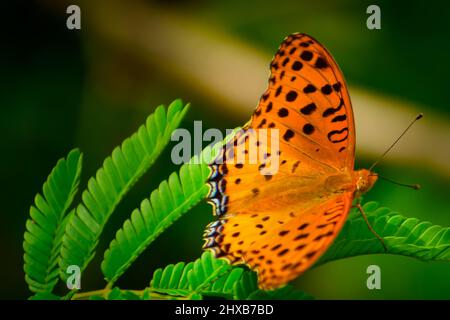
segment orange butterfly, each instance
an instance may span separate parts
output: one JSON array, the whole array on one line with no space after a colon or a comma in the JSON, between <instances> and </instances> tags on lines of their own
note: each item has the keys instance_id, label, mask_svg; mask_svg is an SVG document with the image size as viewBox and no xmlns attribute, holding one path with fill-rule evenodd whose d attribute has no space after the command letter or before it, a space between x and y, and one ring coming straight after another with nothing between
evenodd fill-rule
<instances>
[{"instance_id":1,"label":"orange butterfly","mask_svg":"<svg viewBox=\"0 0 450 320\"><path fill-rule=\"evenodd\" d=\"M248 124L223 149L220 158L230 149L237 152L241 145L246 154L251 146L245 129L279 129L278 171L274 173L262 171L275 156L268 151L261 162L253 164L239 163L226 159L223 164L211 164L212 173L208 182L210 186L209 202L213 204L215 214L220 218L208 226L205 232L205 248L212 250L216 257L224 257L234 264L244 263L257 272L259 288L272 289L285 284L307 270L327 249L339 233L351 208L353 200L369 190L377 180L377 175L366 169L354 170L355 146L355 127L349 94L341 71L327 50L313 38L304 34L293 34L284 39L271 64L271 74L268 87Z\"/></svg>"}]
</instances>

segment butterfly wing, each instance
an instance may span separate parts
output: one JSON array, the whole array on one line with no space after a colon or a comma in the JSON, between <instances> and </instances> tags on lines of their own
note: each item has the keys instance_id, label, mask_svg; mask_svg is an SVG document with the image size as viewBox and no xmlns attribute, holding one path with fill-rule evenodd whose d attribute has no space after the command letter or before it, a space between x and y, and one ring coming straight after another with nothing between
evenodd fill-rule
<instances>
[{"instance_id":1,"label":"butterfly wing","mask_svg":"<svg viewBox=\"0 0 450 320\"><path fill-rule=\"evenodd\" d=\"M257 128L274 127L280 129L282 137L286 141L294 156L300 152L314 159L337 169L354 168L355 135L353 114L349 95L345 81L339 67L327 50L313 38L304 34L294 34L284 39L271 64L271 75L268 88L261 98L258 106L252 117L251 126Z\"/></svg>"},{"instance_id":2,"label":"butterfly wing","mask_svg":"<svg viewBox=\"0 0 450 320\"><path fill-rule=\"evenodd\" d=\"M329 199L325 202L285 214L285 220L279 220L280 212L270 214L264 213L258 213L243 215L232 215L212 223L206 230L206 243L210 244L217 257L225 256L234 263L245 262L252 269L258 273L258 286L263 289L274 289L297 277L315 263L320 256L326 251L341 229L352 204L353 194L348 192ZM242 231L246 236L241 236Z\"/></svg>"},{"instance_id":3,"label":"butterfly wing","mask_svg":"<svg viewBox=\"0 0 450 320\"><path fill-rule=\"evenodd\" d=\"M225 161L211 166L209 202L213 204L215 213L221 219L209 225L205 233L206 242L204 247L213 250L217 256L225 257L234 263L245 263L260 271L260 284L267 288L279 286L304 271L323 253L334 238L348 213L353 193L349 172L353 169L355 135L351 105L344 79L332 57L317 41L303 34L295 34L285 38L271 64L271 75L267 91L263 94L248 126L226 145L218 159ZM346 204L339 208L342 212L329 235L321 238L320 245L308 238L311 243L301 252L290 251L300 258L310 257L308 261L292 269L283 269L283 257L273 256L272 263L278 268L268 267L266 255L252 256L252 251L268 251L268 246L280 238L280 232L297 228L297 224L307 224L312 228L323 223L325 212L343 200ZM247 156L255 143L259 148L266 147L264 155L257 163L236 163L236 156L242 152ZM279 133L279 150L274 149L267 140L263 141L252 129L265 129ZM269 270L275 270L269 281L265 278ZM314 247L316 252L314 256L306 256ZM330 177L334 177L338 181L330 184ZM256 248L261 243L265 243L266 248ZM308 232L313 236L316 231L312 229Z\"/></svg>"}]
</instances>

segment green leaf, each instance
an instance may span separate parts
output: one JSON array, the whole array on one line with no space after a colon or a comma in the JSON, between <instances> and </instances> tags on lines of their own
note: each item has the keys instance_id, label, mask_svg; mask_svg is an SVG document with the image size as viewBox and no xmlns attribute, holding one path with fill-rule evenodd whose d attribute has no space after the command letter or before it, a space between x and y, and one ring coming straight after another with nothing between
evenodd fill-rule
<instances>
[{"instance_id":1,"label":"green leaf","mask_svg":"<svg viewBox=\"0 0 450 320\"><path fill-rule=\"evenodd\" d=\"M24 263L25 279L31 292L51 292L58 281L58 264L57 266L64 228L67 219L65 218L66 212L71 204L76 193L77 192L82 163L82 156L78 149L71 150L66 159L60 159L50 174L43 186L43 195L37 194L35 198L35 203L30 209L30 219L27 220L23 246L25 252L24 257L25 265Z\"/></svg>"},{"instance_id":2,"label":"green leaf","mask_svg":"<svg viewBox=\"0 0 450 320\"><path fill-rule=\"evenodd\" d=\"M196 292L207 292L210 294L231 293L235 282L239 279L242 273L242 268L236 268L238 275L233 275L230 281L228 281L231 274L230 272L232 268L230 264L225 260L215 258L212 252L207 251L203 253L201 257L194 262L192 268L187 275L190 289ZM220 285L216 285L218 281Z\"/></svg>"},{"instance_id":3,"label":"green leaf","mask_svg":"<svg viewBox=\"0 0 450 320\"><path fill-rule=\"evenodd\" d=\"M126 290L120 290L120 289L116 287L117 288L113 288L109 293L107 297L107 300L142 300L142 298L138 295L130 291Z\"/></svg>"},{"instance_id":4,"label":"green leaf","mask_svg":"<svg viewBox=\"0 0 450 320\"><path fill-rule=\"evenodd\" d=\"M252 293L258 290L259 290L257 284L257 276L256 272L251 271L248 271L244 272L240 280L241 281L236 282L234 288L234 294L233 298L237 300L244 300L248 298Z\"/></svg>"},{"instance_id":5,"label":"green leaf","mask_svg":"<svg viewBox=\"0 0 450 320\"><path fill-rule=\"evenodd\" d=\"M239 281L235 283L234 288L234 293L233 298L239 300L308 300L312 299L312 297L300 291L295 290L291 285L287 285L281 288L275 290L267 291L259 289L257 285L257 276L255 272L246 270Z\"/></svg>"},{"instance_id":6,"label":"green leaf","mask_svg":"<svg viewBox=\"0 0 450 320\"><path fill-rule=\"evenodd\" d=\"M133 211L130 219L126 220L122 228L117 231L116 237L110 244L109 249L105 252L104 259L101 265L103 273L109 282L115 282L147 246L151 243L165 230L186 212L204 198L208 192L208 187L204 182L210 173L207 167L197 164L184 164L180 170L180 174L172 173L168 180L163 181L158 188L152 192L149 198L142 201L140 208ZM193 177L198 177L198 179L193 179Z\"/></svg>"},{"instance_id":7,"label":"green leaf","mask_svg":"<svg viewBox=\"0 0 450 320\"><path fill-rule=\"evenodd\" d=\"M163 232L192 207L204 199L209 190L206 181L210 173L208 165L215 157L221 146L221 142L212 147L205 148L199 156L194 156L189 163L183 165L178 173L172 173L168 180L163 181L156 190L152 192L149 198L142 201L140 208L133 211L130 219L125 221L122 228L116 233L116 237L110 244L109 249L105 252L104 259L101 265L104 276L110 283L114 283L127 269L140 254ZM225 142L230 140L235 132L226 137Z\"/></svg>"},{"instance_id":8,"label":"green leaf","mask_svg":"<svg viewBox=\"0 0 450 320\"><path fill-rule=\"evenodd\" d=\"M78 206L75 213L67 223L63 240L60 263L62 278L66 277L65 271L69 265L77 265L83 271L94 256L99 237L108 219L120 201L135 183L149 168L155 161L170 139L172 133L178 126L189 106L184 106L180 100L176 100L169 107L166 113L164 106L159 106L152 115L147 118L146 124L141 126L136 133L124 140L121 146L114 149L111 156L104 161L103 167L98 170L95 177L91 178L88 183L88 187L82 194L83 203Z\"/></svg>"},{"instance_id":9,"label":"green leaf","mask_svg":"<svg viewBox=\"0 0 450 320\"><path fill-rule=\"evenodd\" d=\"M230 264L224 260L214 258L212 252L204 252L200 258L193 262L186 264L183 261L175 265L171 264L162 269L157 269L154 273L148 289L152 292L156 292L176 297L186 297L193 298L194 295L199 294L202 296L212 296L226 298L231 298L235 285L240 279L243 272L243 268L232 268Z\"/></svg>"},{"instance_id":10,"label":"green leaf","mask_svg":"<svg viewBox=\"0 0 450 320\"><path fill-rule=\"evenodd\" d=\"M415 218L407 218L385 207L380 207L376 202L368 202L363 207L364 211L368 218L369 222L376 232L383 238L388 250L387 253L407 256L426 261L450 261L450 228L446 228L435 225L429 222L423 222ZM332 245L316 265L322 264L332 260L367 254L385 253L382 245L378 239L369 230L361 214L357 211L351 213L348 220L337 238Z\"/></svg>"},{"instance_id":11,"label":"green leaf","mask_svg":"<svg viewBox=\"0 0 450 320\"><path fill-rule=\"evenodd\" d=\"M154 289L160 289L167 290L165 289L177 290L175 294L183 295L190 292L187 274L193 267L193 263L188 263L187 266L184 262L180 262L175 265L171 264L167 266L163 269L159 268L154 273L152 279L150 283L150 287Z\"/></svg>"}]
</instances>

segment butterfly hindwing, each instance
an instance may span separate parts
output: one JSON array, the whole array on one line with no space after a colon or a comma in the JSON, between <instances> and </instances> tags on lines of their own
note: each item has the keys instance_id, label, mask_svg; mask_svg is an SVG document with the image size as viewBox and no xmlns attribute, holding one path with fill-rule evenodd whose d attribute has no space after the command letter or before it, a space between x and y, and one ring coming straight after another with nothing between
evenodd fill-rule
<instances>
[{"instance_id":1,"label":"butterfly hindwing","mask_svg":"<svg viewBox=\"0 0 450 320\"><path fill-rule=\"evenodd\" d=\"M245 263L258 273L259 287L266 289L276 288L295 278L309 268L326 250L335 238L342 227L350 209L352 201L352 193L347 193L331 198L325 202L301 209L287 208L294 211L272 212L262 212L234 215L230 215L210 224L205 232L206 243L204 247L210 249L219 257L226 257L234 264Z\"/></svg>"},{"instance_id":2,"label":"butterfly hindwing","mask_svg":"<svg viewBox=\"0 0 450 320\"><path fill-rule=\"evenodd\" d=\"M244 259L258 274L258 284L261 289L271 289L276 288L294 279L311 267L328 248L342 228L352 204L352 194L348 193L331 198L325 202L303 211L291 212L296 216L284 224L270 230L269 234L262 240L251 245Z\"/></svg>"}]
</instances>

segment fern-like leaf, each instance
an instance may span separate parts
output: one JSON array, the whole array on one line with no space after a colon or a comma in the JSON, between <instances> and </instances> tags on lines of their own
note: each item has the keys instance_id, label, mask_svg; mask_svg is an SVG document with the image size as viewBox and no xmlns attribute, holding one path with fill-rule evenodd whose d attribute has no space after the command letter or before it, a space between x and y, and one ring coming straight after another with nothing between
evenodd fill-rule
<instances>
[{"instance_id":1,"label":"fern-like leaf","mask_svg":"<svg viewBox=\"0 0 450 320\"><path fill-rule=\"evenodd\" d=\"M113 288L109 293L107 297L107 300L142 300L142 297L128 290L121 290L118 288Z\"/></svg>"},{"instance_id":2,"label":"fern-like leaf","mask_svg":"<svg viewBox=\"0 0 450 320\"><path fill-rule=\"evenodd\" d=\"M187 275L190 289L198 293L203 293L203 295L216 295L221 296L224 294L231 294L234 287L235 282L239 280L242 274L243 270L242 268L236 268L232 269L231 265L225 260L215 258L212 252L208 251L203 253L201 257L194 262L192 268Z\"/></svg>"},{"instance_id":3,"label":"fern-like leaf","mask_svg":"<svg viewBox=\"0 0 450 320\"><path fill-rule=\"evenodd\" d=\"M206 147L201 154L192 158L189 163L183 165L178 173L172 173L169 178L161 183L158 188L151 193L150 197L142 202L139 209L135 209L131 214L131 218L125 221L122 228L116 233L116 237L110 244L109 248L105 253L101 267L106 280L113 284L120 277L137 257L164 231L192 207L204 199L209 190L206 181L210 173L208 163L215 158L222 144L218 143L213 147ZM229 141L236 130L224 140Z\"/></svg>"},{"instance_id":4,"label":"fern-like leaf","mask_svg":"<svg viewBox=\"0 0 450 320\"><path fill-rule=\"evenodd\" d=\"M77 265L83 271L94 255L98 239L108 219L120 201L140 177L147 171L170 140L173 130L177 128L187 110L188 106L184 107L180 100L176 100L169 107L167 111L163 106L158 107L153 114L148 117L145 124L140 127L137 132L123 142L121 146L114 149L111 156L104 161L103 167L98 170L95 177L91 178L88 183L88 187L82 194L83 203L78 206L75 213L67 223L63 240L60 263L62 278L66 277L65 270L70 265Z\"/></svg>"},{"instance_id":5,"label":"fern-like leaf","mask_svg":"<svg viewBox=\"0 0 450 320\"><path fill-rule=\"evenodd\" d=\"M380 207L376 202L369 202L362 207L368 218L369 222L376 232L383 238L388 250L387 253L407 256L426 261L450 261L450 229L435 225L429 222L423 222L416 218L407 218L385 207ZM318 262L317 265L333 260L349 257L368 254L385 253L383 246L377 238L369 231L366 223L359 212L355 210L350 216L343 229L331 247Z\"/></svg>"},{"instance_id":6,"label":"fern-like leaf","mask_svg":"<svg viewBox=\"0 0 450 320\"><path fill-rule=\"evenodd\" d=\"M184 164L180 170L180 174L172 173L168 180L163 181L157 189L152 192L149 198L142 201L140 208L133 211L130 219L126 220L122 228L116 233L116 237L111 243L109 248L105 253L104 260L101 266L106 279L110 282L114 282L129 266L145 248L175 221L179 218L192 207L203 199L208 192L208 188L205 184L205 180L209 174L208 168L199 164Z\"/></svg>"},{"instance_id":7,"label":"fern-like leaf","mask_svg":"<svg viewBox=\"0 0 450 320\"><path fill-rule=\"evenodd\" d=\"M30 209L30 219L27 220L23 246L25 252L24 257L25 265L24 263L25 278L30 290L34 292L45 293L51 292L58 280L58 265L57 265L64 227L67 220L65 217L67 210L71 204L76 193L78 187L82 161L82 156L78 150L74 149L68 154L67 158L59 160L46 181L43 186L43 195L37 194L35 198L35 203Z\"/></svg>"},{"instance_id":8,"label":"fern-like leaf","mask_svg":"<svg viewBox=\"0 0 450 320\"><path fill-rule=\"evenodd\" d=\"M204 252L200 258L193 262L186 264L183 261L175 265L171 264L162 269L158 269L154 272L149 289L153 292L157 292L174 297L187 297L192 298L193 295L210 296L226 298L231 298L232 296L235 284L239 281L243 273L243 268L232 268L230 264L226 261L221 259L216 259L211 252Z\"/></svg>"},{"instance_id":9,"label":"fern-like leaf","mask_svg":"<svg viewBox=\"0 0 450 320\"><path fill-rule=\"evenodd\" d=\"M184 262L180 262L176 264L171 264L167 265L164 269L160 268L156 270L153 274L152 279L150 283L150 288L158 292L172 296L185 297L189 295L191 291L189 286L187 274L191 271L194 263L188 263L187 266Z\"/></svg>"}]
</instances>

